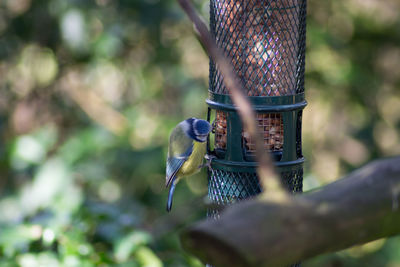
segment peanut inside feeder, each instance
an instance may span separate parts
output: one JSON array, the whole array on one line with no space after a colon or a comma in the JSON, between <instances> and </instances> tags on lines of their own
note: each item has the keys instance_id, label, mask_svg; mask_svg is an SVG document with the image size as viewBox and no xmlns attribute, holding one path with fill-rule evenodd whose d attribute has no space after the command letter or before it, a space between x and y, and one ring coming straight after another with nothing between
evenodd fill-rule
<instances>
[{"instance_id":1,"label":"peanut inside feeder","mask_svg":"<svg viewBox=\"0 0 400 267\"><path fill-rule=\"evenodd\" d=\"M218 149L226 149L227 135L227 129L226 112L225 112L218 110L216 111L215 130L215 148Z\"/></svg>"},{"instance_id":2,"label":"peanut inside feeder","mask_svg":"<svg viewBox=\"0 0 400 267\"><path fill-rule=\"evenodd\" d=\"M283 148L283 121L280 113L267 113L265 114L257 114L257 119L259 131L263 133L264 141L264 149L271 151L281 151ZM255 153L256 148L254 142L247 131L243 131L243 138L244 146L246 150L246 153Z\"/></svg>"}]
</instances>

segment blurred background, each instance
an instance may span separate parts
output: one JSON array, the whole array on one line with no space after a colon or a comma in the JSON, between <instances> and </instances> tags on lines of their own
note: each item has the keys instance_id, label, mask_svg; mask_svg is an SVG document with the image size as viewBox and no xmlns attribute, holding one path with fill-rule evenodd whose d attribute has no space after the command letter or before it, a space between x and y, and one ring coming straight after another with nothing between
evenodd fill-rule
<instances>
[{"instance_id":1,"label":"blurred background","mask_svg":"<svg viewBox=\"0 0 400 267\"><path fill-rule=\"evenodd\" d=\"M204 266L181 249L178 238L179 229L206 215L199 201L207 192L207 180L203 172L181 183L176 190L174 208L171 214L165 213L165 161L169 132L179 121L192 116L205 118L208 81L208 58L197 41L190 23L174 0L2 0L0 7L0 266L193 266ZM304 191L330 182L374 159L400 154L400 2L396 0L342 0L328 1L308 0L306 97L309 103L303 115L304 150L306 158ZM320 256L305 262L302 266L400 266L400 237L377 241L336 253ZM198 10L208 19L208 0L195 0Z\"/></svg>"}]
</instances>

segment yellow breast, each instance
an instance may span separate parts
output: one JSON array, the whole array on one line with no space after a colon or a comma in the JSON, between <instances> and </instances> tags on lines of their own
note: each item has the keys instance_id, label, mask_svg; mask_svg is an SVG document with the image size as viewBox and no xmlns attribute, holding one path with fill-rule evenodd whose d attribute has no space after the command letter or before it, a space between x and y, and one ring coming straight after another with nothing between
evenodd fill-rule
<instances>
[{"instance_id":1,"label":"yellow breast","mask_svg":"<svg viewBox=\"0 0 400 267\"><path fill-rule=\"evenodd\" d=\"M204 143L194 141L193 151L189 158L185 162L180 169L177 174L177 178L179 178L183 176L188 176L193 174L199 171L199 167L203 162L204 157L206 152L206 142L202 142Z\"/></svg>"}]
</instances>

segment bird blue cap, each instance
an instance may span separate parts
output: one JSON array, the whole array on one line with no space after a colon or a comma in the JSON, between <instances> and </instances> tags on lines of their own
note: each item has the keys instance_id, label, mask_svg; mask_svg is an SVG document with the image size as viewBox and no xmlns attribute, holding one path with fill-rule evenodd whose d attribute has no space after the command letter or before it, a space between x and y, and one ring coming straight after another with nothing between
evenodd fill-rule
<instances>
[{"instance_id":1,"label":"bird blue cap","mask_svg":"<svg viewBox=\"0 0 400 267\"><path fill-rule=\"evenodd\" d=\"M193 123L193 128L196 135L206 135L210 132L211 128L210 124L206 121L205 120L195 119Z\"/></svg>"}]
</instances>

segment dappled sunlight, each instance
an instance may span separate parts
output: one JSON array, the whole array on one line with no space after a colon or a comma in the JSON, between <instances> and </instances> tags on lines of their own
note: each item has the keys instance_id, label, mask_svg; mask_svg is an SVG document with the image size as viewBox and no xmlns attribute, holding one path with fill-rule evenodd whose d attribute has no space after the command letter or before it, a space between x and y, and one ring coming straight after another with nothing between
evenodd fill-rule
<instances>
[{"instance_id":1,"label":"dappled sunlight","mask_svg":"<svg viewBox=\"0 0 400 267\"><path fill-rule=\"evenodd\" d=\"M88 69L87 73L84 78L83 83L106 101L112 105L112 106L117 107L121 105L123 100L123 97L126 92L127 88L126 84L125 75L121 69L107 61L103 62L99 62Z\"/></svg>"},{"instance_id":2,"label":"dappled sunlight","mask_svg":"<svg viewBox=\"0 0 400 267\"><path fill-rule=\"evenodd\" d=\"M31 92L36 86L47 86L53 82L58 72L58 65L55 56L51 50L46 48L41 47L32 44L25 47L22 51L15 65L10 68L5 78L12 84L11 89L20 96L25 96Z\"/></svg>"},{"instance_id":3,"label":"dappled sunlight","mask_svg":"<svg viewBox=\"0 0 400 267\"><path fill-rule=\"evenodd\" d=\"M12 160L12 166L16 169L21 169L26 167L30 163L34 163L38 164L44 159L45 155L45 151L41 144L31 136L22 136L16 141L15 148L15 152L14 156Z\"/></svg>"},{"instance_id":4,"label":"dappled sunlight","mask_svg":"<svg viewBox=\"0 0 400 267\"><path fill-rule=\"evenodd\" d=\"M183 61L182 63L184 68L188 75L194 77L202 79L206 82L208 77L209 67L209 63L208 58L200 44L193 34L179 39L178 46L183 53Z\"/></svg>"},{"instance_id":5,"label":"dappled sunlight","mask_svg":"<svg viewBox=\"0 0 400 267\"><path fill-rule=\"evenodd\" d=\"M387 124L383 122L380 122L374 127L373 132L374 139L380 149L384 155L399 155L400 153L400 146L399 137L400 139L398 128L397 129L392 126Z\"/></svg>"},{"instance_id":6,"label":"dappled sunlight","mask_svg":"<svg viewBox=\"0 0 400 267\"><path fill-rule=\"evenodd\" d=\"M390 83L392 84L397 82L400 78L400 47L396 46L383 46L378 52L375 56L375 66L376 70L380 73L385 80L386 83Z\"/></svg>"},{"instance_id":7,"label":"dappled sunlight","mask_svg":"<svg viewBox=\"0 0 400 267\"><path fill-rule=\"evenodd\" d=\"M327 83L334 85L346 85L348 81L348 77L350 73L351 66L351 62L346 55L338 51L334 50L329 47L325 45L321 45L316 47L308 52L307 58L308 58L307 66L310 72L316 70L320 71Z\"/></svg>"},{"instance_id":8,"label":"dappled sunlight","mask_svg":"<svg viewBox=\"0 0 400 267\"><path fill-rule=\"evenodd\" d=\"M206 168L186 181L176 192L175 205L181 209L165 214L165 162L169 134L177 123L188 117L206 118L207 108L209 58L196 38L192 27L176 1L141 0L126 1L0 0L0 183L0 266L105 266L117 264L123 266L201 266L198 260L183 252L177 237L177 222L189 223L206 215L203 208L194 203L207 194ZM400 154L400 47L398 43L399 1L358 0L329 2L308 0L305 94L308 104L303 113L303 153L306 159L304 171L304 190L312 189L334 181L373 159ZM380 266L398 265L399 239L368 244L318 259L321 267L329 265L332 257L340 265L366 267L364 257ZM165 221L168 232L158 236L152 232L156 221ZM195 1L198 9L207 19L209 11L209 0Z\"/></svg>"},{"instance_id":9,"label":"dappled sunlight","mask_svg":"<svg viewBox=\"0 0 400 267\"><path fill-rule=\"evenodd\" d=\"M121 189L119 185L115 182L111 180L104 180L99 186L98 192L100 199L101 199L106 202L114 202L120 199L121 195Z\"/></svg>"},{"instance_id":10,"label":"dappled sunlight","mask_svg":"<svg viewBox=\"0 0 400 267\"><path fill-rule=\"evenodd\" d=\"M303 122L303 130L306 140L309 136L312 142L320 142L327 138L326 137L329 125L329 121L332 115L332 104L326 101L322 101L320 95L318 96L316 91L311 88L308 99L309 103L307 107L304 111Z\"/></svg>"},{"instance_id":11,"label":"dappled sunlight","mask_svg":"<svg viewBox=\"0 0 400 267\"><path fill-rule=\"evenodd\" d=\"M21 190L20 201L20 209L27 215L32 215L40 208L46 208L54 204L55 199L58 198L60 193L68 193L68 187L73 185L67 169L63 162L58 159L50 159L40 168L34 178L32 183L27 183ZM75 195L69 195L69 201L74 201L67 204L69 205L75 202L77 206L80 204L79 197L80 199L79 193Z\"/></svg>"},{"instance_id":12,"label":"dappled sunlight","mask_svg":"<svg viewBox=\"0 0 400 267\"><path fill-rule=\"evenodd\" d=\"M30 8L32 0L5 0L4 2L6 3L6 7L10 12L13 16L15 16L20 15L24 13Z\"/></svg>"},{"instance_id":13,"label":"dappled sunlight","mask_svg":"<svg viewBox=\"0 0 400 267\"><path fill-rule=\"evenodd\" d=\"M338 253L342 253L345 255L347 255L355 258L359 258L375 252L382 248L384 245L386 241L386 239L378 239L378 240L367 243L363 245L353 247L347 250Z\"/></svg>"},{"instance_id":14,"label":"dappled sunlight","mask_svg":"<svg viewBox=\"0 0 400 267\"><path fill-rule=\"evenodd\" d=\"M332 182L340 177L340 170L339 159L336 154L331 152L320 150L316 150L313 154L313 163L311 172L315 174L324 184Z\"/></svg>"},{"instance_id":15,"label":"dappled sunlight","mask_svg":"<svg viewBox=\"0 0 400 267\"><path fill-rule=\"evenodd\" d=\"M388 125L395 126L400 122L400 95L395 95L387 93L383 93L382 96L377 99L377 101L378 109L382 118Z\"/></svg>"},{"instance_id":16,"label":"dappled sunlight","mask_svg":"<svg viewBox=\"0 0 400 267\"><path fill-rule=\"evenodd\" d=\"M49 253L40 253L36 254L30 253L23 254L18 256L17 261L20 267L33 267L48 266L52 266L56 267L61 266L58 261L56 255L53 253L47 252Z\"/></svg>"},{"instance_id":17,"label":"dappled sunlight","mask_svg":"<svg viewBox=\"0 0 400 267\"><path fill-rule=\"evenodd\" d=\"M157 117L155 117L149 113L141 112L137 117L135 121L135 126L130 136L130 144L136 149L142 149L150 146L151 145L160 144L156 140L155 142L154 137L158 128L158 124L159 122Z\"/></svg>"},{"instance_id":18,"label":"dappled sunlight","mask_svg":"<svg viewBox=\"0 0 400 267\"><path fill-rule=\"evenodd\" d=\"M354 166L359 166L367 161L370 155L369 154L368 147L361 142L353 138L349 137L344 137L346 138L341 139L339 145L335 147L335 149L336 153L340 155L342 159L346 161L348 163Z\"/></svg>"},{"instance_id":19,"label":"dappled sunlight","mask_svg":"<svg viewBox=\"0 0 400 267\"><path fill-rule=\"evenodd\" d=\"M76 50L80 50L84 48L87 44L87 31L86 33L87 28L84 17L80 10L74 9L76 10L71 10L65 13L61 21L61 30L62 36L64 40L68 45L72 49Z\"/></svg>"},{"instance_id":20,"label":"dappled sunlight","mask_svg":"<svg viewBox=\"0 0 400 267\"><path fill-rule=\"evenodd\" d=\"M96 121L113 133L117 135L123 134L127 129L128 125L127 119L121 114L108 105L102 98L91 90L84 87L81 79L83 78L76 72L72 71L61 82L60 86L73 100L77 102L80 107L90 116Z\"/></svg>"},{"instance_id":21,"label":"dappled sunlight","mask_svg":"<svg viewBox=\"0 0 400 267\"><path fill-rule=\"evenodd\" d=\"M400 3L396 0L388 0L384 2L377 0L351 0L347 6L347 10L353 14L361 15L369 18L370 19L382 24L391 24L395 23L398 19L398 11L400 8Z\"/></svg>"},{"instance_id":22,"label":"dappled sunlight","mask_svg":"<svg viewBox=\"0 0 400 267\"><path fill-rule=\"evenodd\" d=\"M6 223L10 222L15 223L21 221L24 216L24 214L21 209L20 206L19 199L16 197L10 197L6 198L2 198L0 202L0 211L2 215L0 218L0 222L2 223Z\"/></svg>"}]
</instances>

